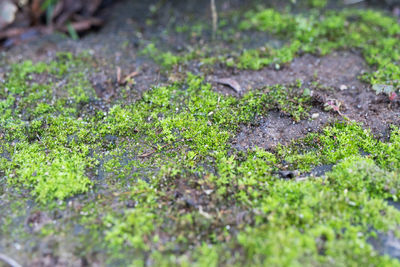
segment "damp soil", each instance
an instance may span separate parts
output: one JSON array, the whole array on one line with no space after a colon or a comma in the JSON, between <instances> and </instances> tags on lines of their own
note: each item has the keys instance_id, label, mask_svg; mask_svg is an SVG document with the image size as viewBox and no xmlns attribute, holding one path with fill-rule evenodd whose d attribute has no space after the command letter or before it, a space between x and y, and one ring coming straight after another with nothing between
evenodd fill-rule
<instances>
[{"instance_id":1,"label":"damp soil","mask_svg":"<svg viewBox=\"0 0 400 267\"><path fill-rule=\"evenodd\" d=\"M206 8L208 1L172 1L165 7L167 11L156 17L144 17L150 5L159 1L122 1L113 5L102 14L110 21L102 29L84 36L78 42L60 35L43 36L1 52L0 61L0 80L9 71L11 64L27 59L37 62L53 60L58 52L70 51L75 54L87 51L93 56L93 71L87 74L96 94L97 98L80 107L80 116L92 116L96 110L106 111L114 104L130 104L138 100L144 92L156 86L171 83L175 78L188 71L204 76L218 93L242 97L231 88L217 83L219 79L227 78L235 80L245 92L278 84L290 85L300 79L305 87L311 89L313 102L309 118L297 122L278 110L272 110L264 116L259 116L252 124L241 125L234 138L230 141L234 149L246 151L257 146L272 151L279 143L285 145L312 132L318 132L325 126L336 121L350 119L361 123L381 139L387 139L390 130L389 125L400 125L400 104L390 102L386 95L377 95L368 85L359 80L359 76L369 68L358 51L339 51L323 57L308 54L302 55L278 69L267 67L258 71L242 70L222 66L218 64L203 69L197 62L185 65L182 69L165 71L151 59L142 56L140 52L146 44L157 38L168 47L178 50L182 47L198 42L210 42L208 35L204 40L187 38L177 34L165 34L164 30L171 17L190 22L195 16L210 19ZM90 192L85 196L79 196L69 200L66 208L61 208L54 211L38 210L33 200L29 198L28 193L15 192L2 183L1 179L4 174L0 173L0 215L13 217L15 228L21 228L17 240L12 236L0 236L0 253L11 255L26 266L106 266L106 259L102 252L103 246L96 244L89 248L82 248L82 240L75 238L73 234L90 237L91 233L83 229L79 222L74 222L74 218L82 212L82 204L97 201L113 210L123 209L135 204L119 198L120 194L113 191L109 184L101 182L97 192ZM235 232L235 225L252 224L251 212L239 209L232 203L211 197L214 188L197 184L195 178L189 181L175 180L163 203L181 213L200 209L203 216L219 217L212 229L200 229L195 233L183 226L180 230L197 236L222 233L227 223ZM382 234L374 244L381 251L400 258L399 240L389 234ZM43 238L39 233L44 226L54 223L61 228L67 227L71 234L66 236L51 235ZM324 104L329 98L340 102L340 113L324 110ZM225 1L225 10L247 8L249 4L244 1ZM118 79L119 68L122 78L136 71L134 85L120 85ZM333 166L323 166L313 171L315 176L321 176ZM170 223L166 223L165 233L178 226L172 217ZM13 202L21 202L18 214L12 215ZM90 177L100 181L105 179L100 171ZM153 20L153 26L145 25L149 18ZM231 44L217 44L226 50ZM184 254L184 249L177 247L177 254ZM114 262L110 264L123 266L124 262ZM37 82L47 79L38 75ZM167 239L171 236L160 234L161 238ZM253 41L247 47L255 46Z\"/></svg>"},{"instance_id":2,"label":"damp soil","mask_svg":"<svg viewBox=\"0 0 400 267\"><path fill-rule=\"evenodd\" d=\"M369 69L362 57L356 52L340 51L327 56L321 57L307 54L300 57L278 70L266 68L259 71L237 70L218 70L209 76L209 81L215 86L216 90L226 94L232 94L236 93L230 88L213 82L223 77L236 80L245 91L277 84L283 84L290 85L301 79L303 86L312 89L313 106L310 111L311 117L307 119L296 122L288 116L277 111L272 111L264 117L259 118L251 125L242 125L240 131L232 142L236 148L244 150L256 146L272 150L278 143L286 145L292 141L303 137L310 132L317 132L332 122L343 119L349 119L363 124L365 128L369 128L378 139L387 139L390 125L400 125L400 119L399 102L391 103L387 96L376 94L368 84L361 82L359 77ZM340 112L326 111L323 104L329 100L336 100L340 105Z\"/></svg>"}]
</instances>

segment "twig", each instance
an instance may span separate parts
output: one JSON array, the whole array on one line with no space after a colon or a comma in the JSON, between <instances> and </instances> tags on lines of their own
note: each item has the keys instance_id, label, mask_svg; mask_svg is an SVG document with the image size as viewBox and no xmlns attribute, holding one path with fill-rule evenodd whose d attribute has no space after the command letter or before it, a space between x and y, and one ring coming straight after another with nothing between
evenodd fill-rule
<instances>
[{"instance_id":1,"label":"twig","mask_svg":"<svg viewBox=\"0 0 400 267\"><path fill-rule=\"evenodd\" d=\"M130 79L139 75L139 71L134 71L130 73L123 78L122 77L122 71L120 67L117 67L117 83L120 85L125 85Z\"/></svg>"},{"instance_id":2,"label":"twig","mask_svg":"<svg viewBox=\"0 0 400 267\"><path fill-rule=\"evenodd\" d=\"M5 255L0 253L0 261L2 261L11 266L12 267L23 267L13 259Z\"/></svg>"},{"instance_id":3,"label":"twig","mask_svg":"<svg viewBox=\"0 0 400 267\"><path fill-rule=\"evenodd\" d=\"M120 84L121 84L121 68L119 67L117 67L117 83Z\"/></svg>"},{"instance_id":4,"label":"twig","mask_svg":"<svg viewBox=\"0 0 400 267\"><path fill-rule=\"evenodd\" d=\"M345 0L344 3L344 4L349 5L356 4L360 2L362 2L365 0Z\"/></svg>"},{"instance_id":5,"label":"twig","mask_svg":"<svg viewBox=\"0 0 400 267\"><path fill-rule=\"evenodd\" d=\"M216 7L215 2L215 0L211 0L211 6L212 22L213 38L215 38L215 35L217 30L218 16Z\"/></svg>"}]
</instances>

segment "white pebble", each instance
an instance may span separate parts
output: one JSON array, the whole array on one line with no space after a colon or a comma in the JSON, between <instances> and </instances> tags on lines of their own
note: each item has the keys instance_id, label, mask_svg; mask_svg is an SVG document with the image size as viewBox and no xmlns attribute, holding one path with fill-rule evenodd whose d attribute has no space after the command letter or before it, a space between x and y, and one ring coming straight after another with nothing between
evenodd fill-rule
<instances>
[{"instance_id":1,"label":"white pebble","mask_svg":"<svg viewBox=\"0 0 400 267\"><path fill-rule=\"evenodd\" d=\"M319 113L313 113L311 116L312 119L317 119L319 117Z\"/></svg>"}]
</instances>

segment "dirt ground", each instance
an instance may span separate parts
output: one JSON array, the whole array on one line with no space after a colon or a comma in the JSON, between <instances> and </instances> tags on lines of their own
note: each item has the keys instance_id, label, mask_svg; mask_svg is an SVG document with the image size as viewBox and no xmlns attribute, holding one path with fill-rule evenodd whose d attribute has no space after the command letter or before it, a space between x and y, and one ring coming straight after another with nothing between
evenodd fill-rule
<instances>
[{"instance_id":1,"label":"dirt ground","mask_svg":"<svg viewBox=\"0 0 400 267\"><path fill-rule=\"evenodd\" d=\"M295 123L292 119L277 112L272 112L264 118L260 118L255 125L242 127L234 142L237 148L246 149L255 146L271 149L279 143L286 144L295 139L303 137L308 133L318 131L334 120L346 117L351 120L363 123L365 127L370 129L377 137L385 139L388 133L390 124L399 125L400 121L398 103L390 105L390 101L384 95L377 95L371 89L369 85L360 81L359 76L369 68L358 53L342 51L321 58L310 55L306 55L299 57L279 71L267 68L260 71L234 71L237 73L230 73L225 70L219 70L209 76L211 82L221 77L228 77L236 80L246 90L279 84L292 84L298 79L302 80L306 87L314 88L313 93L314 105L310 114L318 114L316 118L305 120ZM341 103L340 114L333 112L324 112L323 103L328 99L336 99ZM221 85L214 83L218 91L231 94L232 90ZM319 86L315 88L312 83L317 82Z\"/></svg>"}]
</instances>

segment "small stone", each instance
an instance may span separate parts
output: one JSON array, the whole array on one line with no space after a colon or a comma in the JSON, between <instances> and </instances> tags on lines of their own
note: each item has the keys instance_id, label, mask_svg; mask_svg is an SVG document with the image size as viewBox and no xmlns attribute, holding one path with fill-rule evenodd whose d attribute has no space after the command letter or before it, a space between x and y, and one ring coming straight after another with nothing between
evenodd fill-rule
<instances>
[{"instance_id":1,"label":"small stone","mask_svg":"<svg viewBox=\"0 0 400 267\"><path fill-rule=\"evenodd\" d=\"M2 29L13 22L15 18L16 14L18 8L17 7L12 1L8 0L2 0L4 1L0 1L0 29Z\"/></svg>"},{"instance_id":2,"label":"small stone","mask_svg":"<svg viewBox=\"0 0 400 267\"><path fill-rule=\"evenodd\" d=\"M343 83L340 87L340 89L341 91L346 90L349 88L345 85Z\"/></svg>"},{"instance_id":3,"label":"small stone","mask_svg":"<svg viewBox=\"0 0 400 267\"><path fill-rule=\"evenodd\" d=\"M319 113L313 113L311 116L312 119L317 119L319 117Z\"/></svg>"},{"instance_id":4,"label":"small stone","mask_svg":"<svg viewBox=\"0 0 400 267\"><path fill-rule=\"evenodd\" d=\"M285 179L292 179L299 175L299 172L295 170L296 171L279 171L278 173L280 177L280 178Z\"/></svg>"},{"instance_id":5,"label":"small stone","mask_svg":"<svg viewBox=\"0 0 400 267\"><path fill-rule=\"evenodd\" d=\"M206 190L203 191L208 195L212 194L214 190L210 189Z\"/></svg>"}]
</instances>

